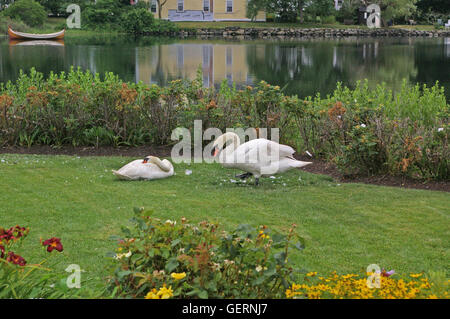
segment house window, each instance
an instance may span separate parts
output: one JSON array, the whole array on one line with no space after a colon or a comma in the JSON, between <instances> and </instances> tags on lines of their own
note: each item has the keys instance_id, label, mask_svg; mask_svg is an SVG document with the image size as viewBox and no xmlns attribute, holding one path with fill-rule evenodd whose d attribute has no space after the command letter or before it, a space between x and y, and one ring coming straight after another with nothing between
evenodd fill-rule
<instances>
[{"instance_id":1,"label":"house window","mask_svg":"<svg viewBox=\"0 0 450 319\"><path fill-rule=\"evenodd\" d=\"M228 13L232 13L233 11L233 0L226 0L226 12Z\"/></svg>"},{"instance_id":2,"label":"house window","mask_svg":"<svg viewBox=\"0 0 450 319\"><path fill-rule=\"evenodd\" d=\"M203 11L205 12L209 12L210 10L210 0L203 0Z\"/></svg>"},{"instance_id":3,"label":"house window","mask_svg":"<svg viewBox=\"0 0 450 319\"><path fill-rule=\"evenodd\" d=\"M180 11L178 12L184 11L184 0L178 0L177 11Z\"/></svg>"},{"instance_id":4,"label":"house window","mask_svg":"<svg viewBox=\"0 0 450 319\"><path fill-rule=\"evenodd\" d=\"M156 13L157 11L157 0L152 0L150 9L152 13Z\"/></svg>"}]
</instances>

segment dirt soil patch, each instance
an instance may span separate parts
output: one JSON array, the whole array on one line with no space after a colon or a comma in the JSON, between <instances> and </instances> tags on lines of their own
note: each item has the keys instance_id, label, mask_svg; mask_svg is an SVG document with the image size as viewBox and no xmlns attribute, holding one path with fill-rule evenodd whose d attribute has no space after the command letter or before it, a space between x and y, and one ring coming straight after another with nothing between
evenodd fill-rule
<instances>
[{"instance_id":1,"label":"dirt soil patch","mask_svg":"<svg viewBox=\"0 0 450 319\"><path fill-rule=\"evenodd\" d=\"M56 155L98 156L121 156L142 158L148 155L152 155L160 157L170 157L171 151L171 147L167 146L151 146L129 147L120 147L116 148L112 147L81 147L65 146L57 148L46 146L35 145L29 148L23 147L4 147L0 148L0 154L10 153L19 154ZM342 183L350 182L407 188L431 190L450 192L450 181L424 181L401 177L384 175L382 176L367 176L347 177L342 175L334 165L320 160L310 158L306 156L296 156L300 160L313 162L314 163L301 169L311 173L327 175Z\"/></svg>"}]
</instances>

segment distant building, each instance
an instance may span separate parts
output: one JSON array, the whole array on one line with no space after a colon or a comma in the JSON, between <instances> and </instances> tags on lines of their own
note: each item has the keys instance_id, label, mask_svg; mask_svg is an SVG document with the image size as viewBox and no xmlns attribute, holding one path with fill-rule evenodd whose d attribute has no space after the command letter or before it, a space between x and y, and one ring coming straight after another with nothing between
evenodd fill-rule
<instances>
[{"instance_id":1,"label":"distant building","mask_svg":"<svg viewBox=\"0 0 450 319\"><path fill-rule=\"evenodd\" d=\"M165 4L162 7L161 14L161 18L172 21L251 21L247 16L247 6L248 0L167 0ZM155 0L141 0L146 2L150 2L150 9L154 16L158 18L158 2ZM266 12L260 11L255 20L258 21L266 21Z\"/></svg>"},{"instance_id":2,"label":"distant building","mask_svg":"<svg viewBox=\"0 0 450 319\"><path fill-rule=\"evenodd\" d=\"M334 6L336 10L340 10L342 8L344 0L334 0Z\"/></svg>"}]
</instances>

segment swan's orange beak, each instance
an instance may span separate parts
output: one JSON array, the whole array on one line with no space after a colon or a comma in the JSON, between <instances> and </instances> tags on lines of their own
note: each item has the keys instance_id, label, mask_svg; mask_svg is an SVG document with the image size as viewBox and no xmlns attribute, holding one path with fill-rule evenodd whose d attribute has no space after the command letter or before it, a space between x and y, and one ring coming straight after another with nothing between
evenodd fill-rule
<instances>
[{"instance_id":1,"label":"swan's orange beak","mask_svg":"<svg viewBox=\"0 0 450 319\"><path fill-rule=\"evenodd\" d=\"M144 164L148 163L148 159L146 158L145 158L142 163Z\"/></svg>"},{"instance_id":2,"label":"swan's orange beak","mask_svg":"<svg viewBox=\"0 0 450 319\"><path fill-rule=\"evenodd\" d=\"M216 146L214 149L213 157L216 157L219 153L219 148Z\"/></svg>"}]
</instances>

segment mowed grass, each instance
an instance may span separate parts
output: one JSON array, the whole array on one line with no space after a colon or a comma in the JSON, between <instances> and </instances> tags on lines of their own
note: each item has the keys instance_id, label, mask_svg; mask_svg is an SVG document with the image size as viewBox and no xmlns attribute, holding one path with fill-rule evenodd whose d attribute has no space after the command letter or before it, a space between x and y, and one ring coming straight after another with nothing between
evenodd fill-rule
<instances>
[{"instance_id":1,"label":"mowed grass","mask_svg":"<svg viewBox=\"0 0 450 319\"><path fill-rule=\"evenodd\" d=\"M0 225L4 227L19 225L32 228L29 237L18 251L31 263L40 262L44 254L39 248L39 238L61 237L65 249L63 254L53 253L50 264L61 271L70 264L79 264L85 271L83 279L101 280L108 274L106 268L111 262L104 256L115 248L115 242L110 239L110 235L121 235L121 225L129 225L133 207L143 207L154 210L155 216L165 219L178 219L183 216L193 221L209 220L221 222L226 230L232 230L237 224L266 225L276 231L286 231L292 223L298 224L298 233L306 239L306 250L293 252L291 260L305 270L327 274L334 270L339 273L360 272L371 263L401 273L437 270L449 272L450 198L448 193L431 191L413 190L358 184L339 184L326 176L311 174L298 170L279 175L276 179L264 178L259 187L234 182L237 171L224 169L219 164L175 164L176 175L164 180L131 182L118 180L110 173L132 159L121 157L92 157L17 155L0 154ZM191 175L184 174L186 169L193 170Z\"/></svg>"}]
</instances>

